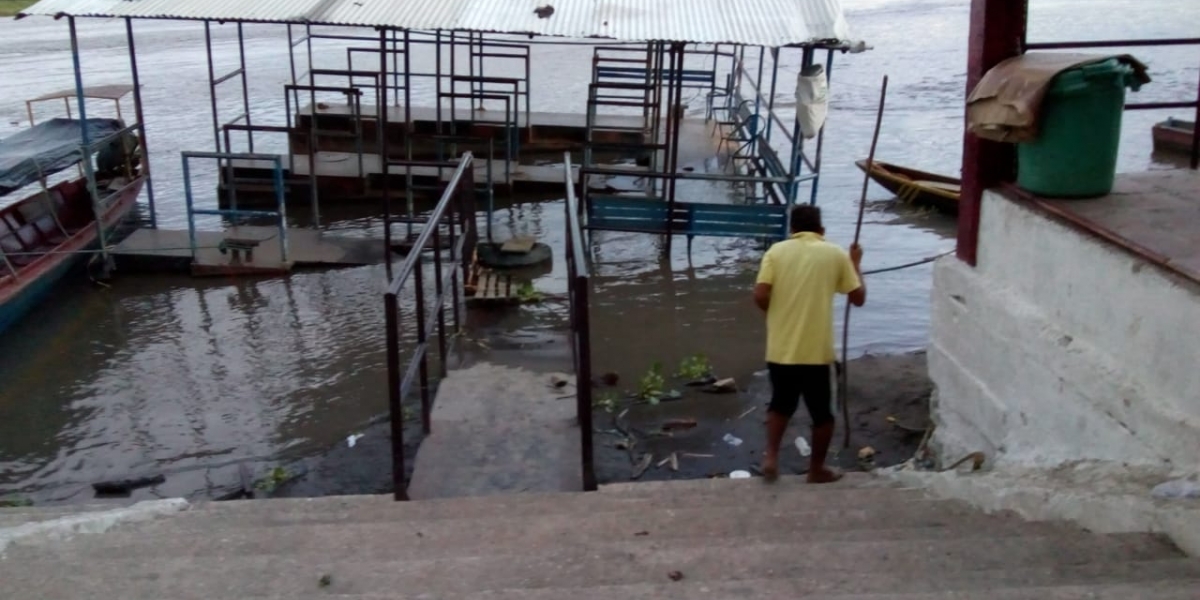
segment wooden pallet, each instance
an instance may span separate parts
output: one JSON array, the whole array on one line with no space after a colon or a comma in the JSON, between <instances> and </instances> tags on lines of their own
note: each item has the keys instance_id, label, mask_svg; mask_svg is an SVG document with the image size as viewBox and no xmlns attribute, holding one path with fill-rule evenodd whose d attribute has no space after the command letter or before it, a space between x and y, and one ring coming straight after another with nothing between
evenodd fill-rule
<instances>
[{"instance_id":1,"label":"wooden pallet","mask_svg":"<svg viewBox=\"0 0 1200 600\"><path fill-rule=\"evenodd\" d=\"M519 291L524 282L515 279L511 274L494 271L483 267L476 261L472 266L471 273L466 286L466 299L469 304L516 304L522 302Z\"/></svg>"}]
</instances>

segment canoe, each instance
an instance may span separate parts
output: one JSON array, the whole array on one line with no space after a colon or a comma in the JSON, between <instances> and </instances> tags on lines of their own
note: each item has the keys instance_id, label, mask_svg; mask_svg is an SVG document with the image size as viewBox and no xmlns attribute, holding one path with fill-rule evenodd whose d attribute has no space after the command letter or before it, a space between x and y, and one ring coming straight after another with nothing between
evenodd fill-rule
<instances>
[{"instance_id":1,"label":"canoe","mask_svg":"<svg viewBox=\"0 0 1200 600\"><path fill-rule=\"evenodd\" d=\"M959 179L900 166L884 162L875 161L869 174L870 178L905 202L918 206L932 207L943 213L953 215L957 214L961 183ZM867 160L860 160L855 163L862 171L867 172Z\"/></svg>"},{"instance_id":2,"label":"canoe","mask_svg":"<svg viewBox=\"0 0 1200 600\"><path fill-rule=\"evenodd\" d=\"M75 91L67 90L28 101L31 126L0 141L0 205L0 262L0 334L49 297L55 285L79 266L98 257L101 241L109 242L134 207L146 178L139 154L140 141L135 127L127 127L119 118L54 118L34 123L32 103L74 98ZM128 86L103 86L83 89L83 96L117 101L120 116L119 99L133 90ZM95 169L91 184L79 166L90 160ZM8 196L23 195L16 202L5 204ZM74 169L75 176L60 177Z\"/></svg>"},{"instance_id":3,"label":"canoe","mask_svg":"<svg viewBox=\"0 0 1200 600\"><path fill-rule=\"evenodd\" d=\"M1195 131L1195 122L1172 118L1155 124L1152 128L1153 145L1156 151L1169 151L1190 154L1192 148Z\"/></svg>"},{"instance_id":4,"label":"canoe","mask_svg":"<svg viewBox=\"0 0 1200 600\"><path fill-rule=\"evenodd\" d=\"M34 193L12 205L0 209L0 334L46 298L58 282L86 259L96 256L95 250L99 249L99 234L86 179L77 178ZM101 212L101 226L108 238L133 209L144 179L138 178L117 190Z\"/></svg>"}]
</instances>

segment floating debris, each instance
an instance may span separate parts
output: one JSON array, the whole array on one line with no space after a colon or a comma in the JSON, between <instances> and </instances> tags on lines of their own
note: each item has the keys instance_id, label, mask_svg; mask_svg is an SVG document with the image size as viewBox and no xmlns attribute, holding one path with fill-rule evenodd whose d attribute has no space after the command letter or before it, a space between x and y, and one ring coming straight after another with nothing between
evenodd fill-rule
<instances>
[{"instance_id":1,"label":"floating debris","mask_svg":"<svg viewBox=\"0 0 1200 600\"><path fill-rule=\"evenodd\" d=\"M722 394L735 393L738 391L735 380L732 378L724 378L716 381L702 388L703 392L715 394Z\"/></svg>"},{"instance_id":2,"label":"floating debris","mask_svg":"<svg viewBox=\"0 0 1200 600\"><path fill-rule=\"evenodd\" d=\"M802 436L798 436L794 443L801 456L808 458L811 454L811 447L807 440Z\"/></svg>"},{"instance_id":3,"label":"floating debris","mask_svg":"<svg viewBox=\"0 0 1200 600\"><path fill-rule=\"evenodd\" d=\"M662 431L671 431L681 429L690 429L697 426L697 420L692 418L681 418L664 421L661 426Z\"/></svg>"},{"instance_id":4,"label":"floating debris","mask_svg":"<svg viewBox=\"0 0 1200 600\"><path fill-rule=\"evenodd\" d=\"M352 448L356 446L357 441L365 436L365 434L360 433L358 434L352 434L347 437L347 443L348 447Z\"/></svg>"},{"instance_id":5,"label":"floating debris","mask_svg":"<svg viewBox=\"0 0 1200 600\"><path fill-rule=\"evenodd\" d=\"M630 477L633 480L639 479L649 468L653 461L653 454L647 452L643 457L640 463L635 466Z\"/></svg>"},{"instance_id":6,"label":"floating debris","mask_svg":"<svg viewBox=\"0 0 1200 600\"><path fill-rule=\"evenodd\" d=\"M743 440L727 432L722 439L728 444L735 447L740 446L743 442Z\"/></svg>"},{"instance_id":7,"label":"floating debris","mask_svg":"<svg viewBox=\"0 0 1200 600\"><path fill-rule=\"evenodd\" d=\"M739 420L747 416L759 408L756 406L752 406L741 413L737 418Z\"/></svg>"},{"instance_id":8,"label":"floating debris","mask_svg":"<svg viewBox=\"0 0 1200 600\"><path fill-rule=\"evenodd\" d=\"M752 474L748 471L744 470L736 470L729 473L728 477L732 479L742 479L751 478Z\"/></svg>"}]
</instances>

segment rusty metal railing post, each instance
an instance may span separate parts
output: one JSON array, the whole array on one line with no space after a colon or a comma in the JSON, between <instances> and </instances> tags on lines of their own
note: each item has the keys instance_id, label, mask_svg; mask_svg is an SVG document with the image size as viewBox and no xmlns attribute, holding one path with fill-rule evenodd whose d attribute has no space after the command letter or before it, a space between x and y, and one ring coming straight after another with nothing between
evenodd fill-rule
<instances>
[{"instance_id":1,"label":"rusty metal railing post","mask_svg":"<svg viewBox=\"0 0 1200 600\"><path fill-rule=\"evenodd\" d=\"M391 441L393 495L395 500L407 500L405 478L404 431L404 416L402 404L399 346L398 302L395 294L387 293L385 297L385 319L387 351L388 381L388 395Z\"/></svg>"},{"instance_id":2,"label":"rusty metal railing post","mask_svg":"<svg viewBox=\"0 0 1200 600\"><path fill-rule=\"evenodd\" d=\"M417 343L419 347L424 348L427 342L423 266L420 257L425 249L425 244L413 246L410 251L417 254L417 260L412 273L414 281L415 310L417 325ZM421 416L423 432L428 435L431 431L431 416L432 400L429 387L428 366L427 352L422 351L418 357L419 365L419 379L421 402ZM436 223L428 222L427 226L432 225L436 228Z\"/></svg>"},{"instance_id":3,"label":"rusty metal railing post","mask_svg":"<svg viewBox=\"0 0 1200 600\"><path fill-rule=\"evenodd\" d=\"M566 259L568 271L569 322L572 357L576 380L577 419L580 430L580 454L581 478L585 492L598 489L594 468L593 431L592 414L593 409L590 340L590 322L588 298L590 283L582 234L581 217L572 174L572 166L569 152L564 154L566 199L564 204L565 218Z\"/></svg>"},{"instance_id":4,"label":"rusty metal railing post","mask_svg":"<svg viewBox=\"0 0 1200 600\"><path fill-rule=\"evenodd\" d=\"M442 250L440 230L440 224L433 224L433 245L436 303L435 309L436 313L439 359L439 378L445 378L448 372L447 359L447 340L445 324L443 271L442 264Z\"/></svg>"},{"instance_id":5,"label":"rusty metal railing post","mask_svg":"<svg viewBox=\"0 0 1200 600\"><path fill-rule=\"evenodd\" d=\"M425 434L431 433L432 392L429 377L429 337L434 334L427 316L425 279L423 253L432 246L434 251L435 289L436 294L432 309L437 311L435 324L440 360L439 374L443 377L448 374L449 340L445 327L445 286L451 285L455 303L455 320L459 323L458 292L458 269L460 264L465 264L466 248L473 248L474 219L471 194L464 194L463 190L473 190L471 172L472 156L469 152L464 154L437 204L425 222L425 226L410 250L395 278L390 280L385 295L385 315L388 380L388 398L392 438L393 482L396 500L407 500L403 439L404 416L403 401L408 396L414 376L419 376L422 427ZM416 347L405 369L400 364L400 336L399 297L410 277L414 285ZM448 226L452 265L449 282L443 266L441 226Z\"/></svg>"}]
</instances>

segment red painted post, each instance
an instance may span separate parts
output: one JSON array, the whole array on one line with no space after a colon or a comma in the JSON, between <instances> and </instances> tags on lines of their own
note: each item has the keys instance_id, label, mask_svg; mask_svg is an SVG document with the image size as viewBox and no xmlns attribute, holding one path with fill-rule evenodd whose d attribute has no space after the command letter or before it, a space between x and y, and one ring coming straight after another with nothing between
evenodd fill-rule
<instances>
[{"instance_id":1,"label":"red painted post","mask_svg":"<svg viewBox=\"0 0 1200 600\"><path fill-rule=\"evenodd\" d=\"M1015 150L1012 145L984 140L964 132L961 199L959 205L957 248L957 257L970 265L975 266L979 228L982 191L999 183L1014 180L1016 164ZM1021 54L1025 39L1028 0L972 0L970 22L967 73L967 96L989 69L1006 59Z\"/></svg>"}]
</instances>

